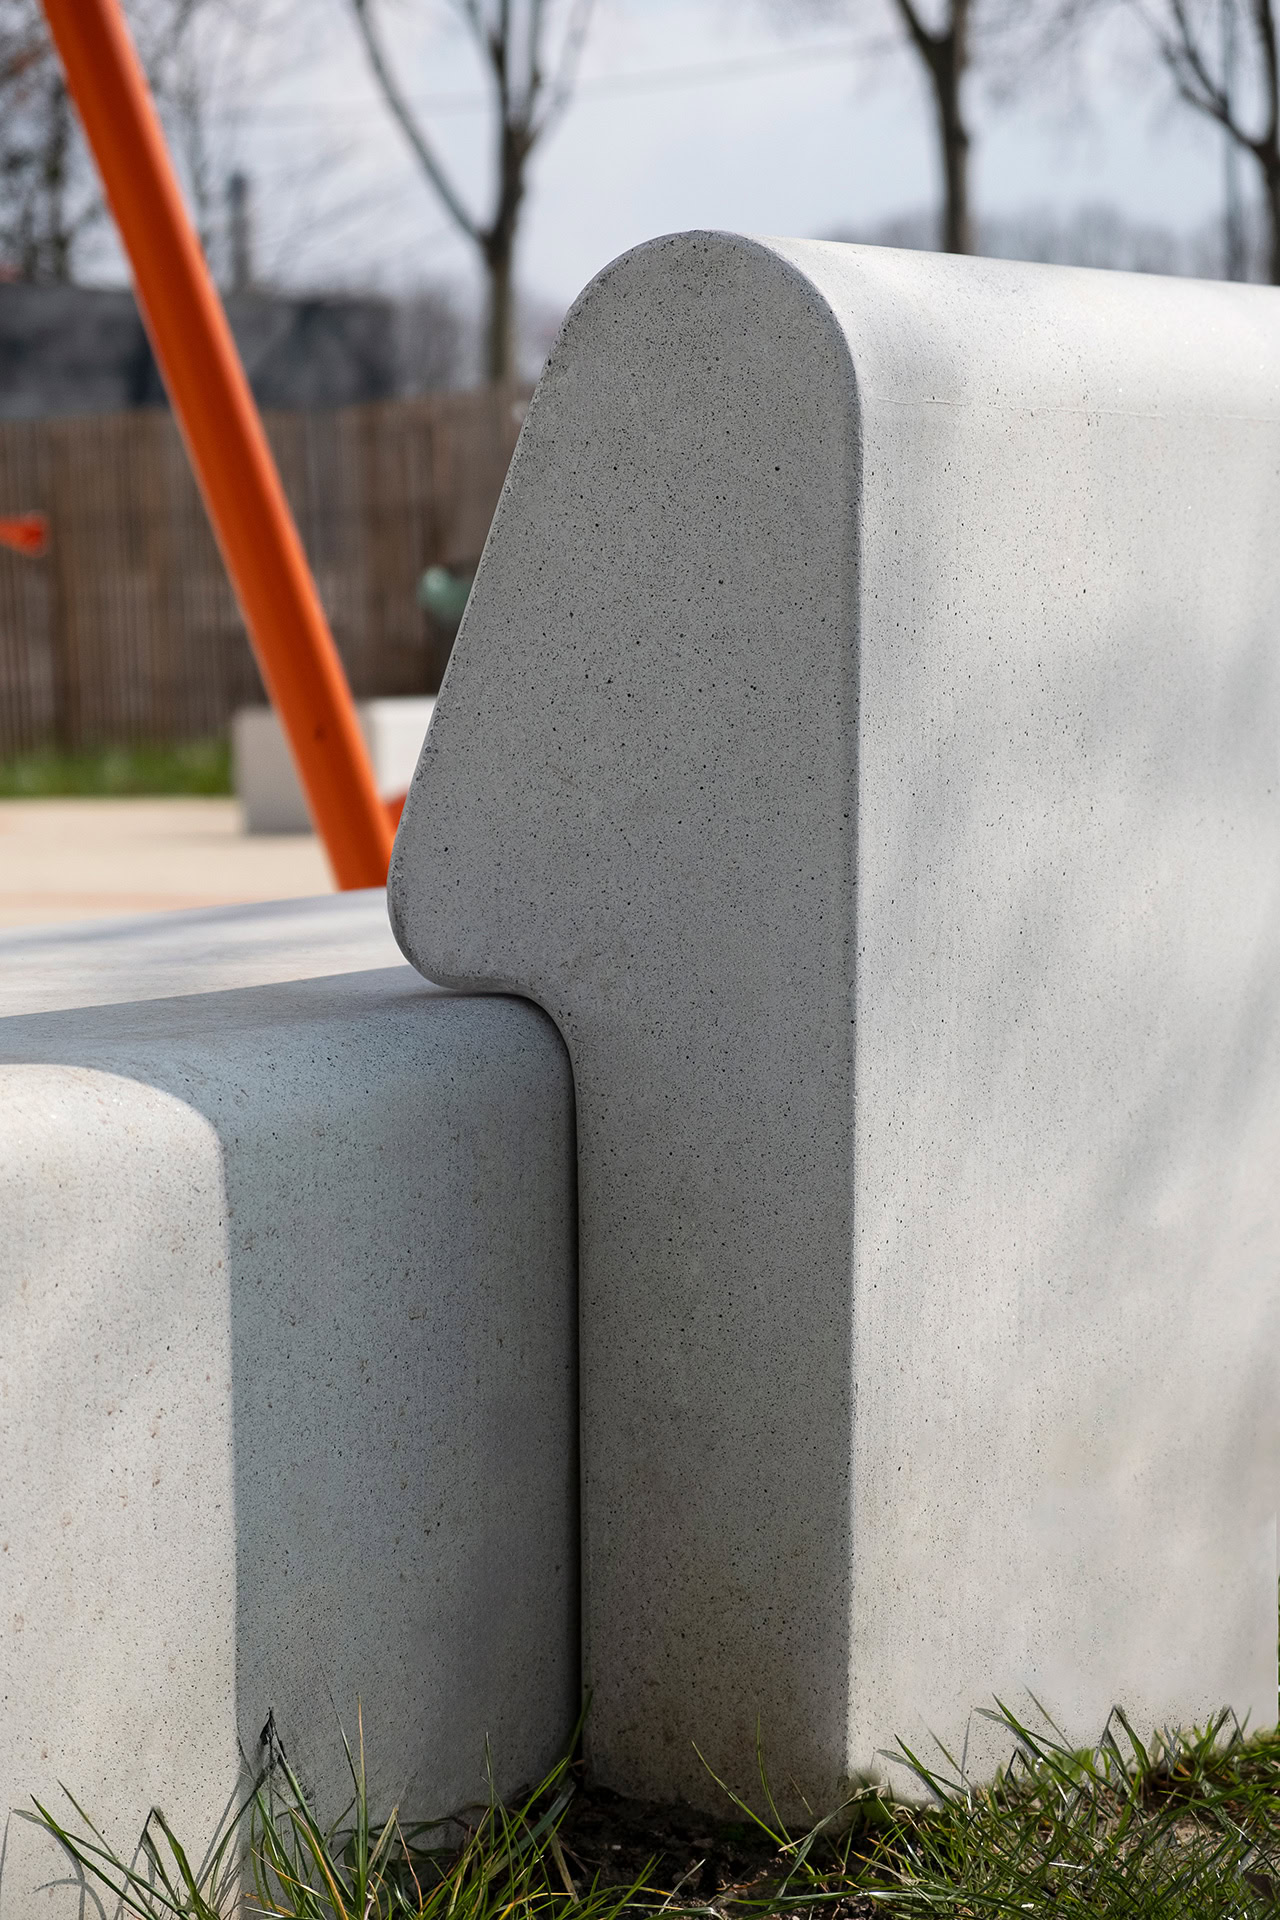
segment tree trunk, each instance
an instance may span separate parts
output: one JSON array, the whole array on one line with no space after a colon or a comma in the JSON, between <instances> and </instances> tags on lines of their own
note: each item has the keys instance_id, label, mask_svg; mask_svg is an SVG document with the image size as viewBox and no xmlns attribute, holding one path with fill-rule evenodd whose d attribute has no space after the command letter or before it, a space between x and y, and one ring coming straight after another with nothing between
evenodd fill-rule
<instances>
[{"instance_id":1,"label":"tree trunk","mask_svg":"<svg viewBox=\"0 0 1280 1920\"><path fill-rule=\"evenodd\" d=\"M70 282L72 236L66 221L66 199L71 128L70 106L64 81L59 75L53 82L50 99L48 130L43 158L43 185L46 203L46 276L57 283Z\"/></svg>"},{"instance_id":2,"label":"tree trunk","mask_svg":"<svg viewBox=\"0 0 1280 1920\"><path fill-rule=\"evenodd\" d=\"M942 251L955 254L968 254L973 251L968 182L970 138L962 117L958 83L960 76L953 71L947 75L946 86L938 84L937 99L945 194L942 222Z\"/></svg>"},{"instance_id":3,"label":"tree trunk","mask_svg":"<svg viewBox=\"0 0 1280 1920\"><path fill-rule=\"evenodd\" d=\"M1280 286L1280 152L1262 160L1265 198L1270 227L1270 280L1273 285Z\"/></svg>"},{"instance_id":4,"label":"tree trunk","mask_svg":"<svg viewBox=\"0 0 1280 1920\"><path fill-rule=\"evenodd\" d=\"M951 0L942 29L934 32L925 25L913 0L898 0L898 8L909 36L928 73L936 111L943 190L943 205L940 223L940 245L944 252L964 254L972 252L968 171L970 137L964 121L962 96L969 56L968 30L972 0Z\"/></svg>"},{"instance_id":5,"label":"tree trunk","mask_svg":"<svg viewBox=\"0 0 1280 1920\"><path fill-rule=\"evenodd\" d=\"M489 282L486 353L487 377L492 384L507 381L516 375L514 265L518 225L525 189L525 171L533 143L527 126L520 120L509 116L505 109L498 130L498 203L493 222L480 239Z\"/></svg>"},{"instance_id":6,"label":"tree trunk","mask_svg":"<svg viewBox=\"0 0 1280 1920\"><path fill-rule=\"evenodd\" d=\"M514 232L504 228L487 236L483 250L488 282L488 306L486 320L486 378L495 384L511 380L515 373L514 284L513 276Z\"/></svg>"}]
</instances>

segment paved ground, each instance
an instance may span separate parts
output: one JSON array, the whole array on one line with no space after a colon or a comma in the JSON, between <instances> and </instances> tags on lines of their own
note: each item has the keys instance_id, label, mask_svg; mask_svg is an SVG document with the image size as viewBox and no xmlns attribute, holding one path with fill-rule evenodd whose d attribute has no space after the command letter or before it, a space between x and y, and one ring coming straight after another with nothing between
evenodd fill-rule
<instances>
[{"instance_id":1,"label":"paved ground","mask_svg":"<svg viewBox=\"0 0 1280 1920\"><path fill-rule=\"evenodd\" d=\"M313 895L330 891L333 885L323 853L312 835L246 835L241 831L239 803L230 799L0 800L0 926L25 926L124 914Z\"/></svg>"}]
</instances>

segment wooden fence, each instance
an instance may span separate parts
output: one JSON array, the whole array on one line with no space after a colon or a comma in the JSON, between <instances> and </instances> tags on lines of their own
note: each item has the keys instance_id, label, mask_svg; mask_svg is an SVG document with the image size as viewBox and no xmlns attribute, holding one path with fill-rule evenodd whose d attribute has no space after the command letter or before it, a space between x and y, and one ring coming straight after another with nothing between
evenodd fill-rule
<instances>
[{"instance_id":1,"label":"wooden fence","mask_svg":"<svg viewBox=\"0 0 1280 1920\"><path fill-rule=\"evenodd\" d=\"M0 757L47 745L72 747L205 737L222 731L236 706L262 697L256 669L175 425L166 411L0 423L0 514L41 508L50 518L48 556L35 561L0 548ZM354 691L358 696L433 691L441 666L442 649L415 601L416 582L427 565L471 566L479 555L523 416L526 392L493 389L360 406L329 413L266 415L267 431Z\"/></svg>"}]
</instances>

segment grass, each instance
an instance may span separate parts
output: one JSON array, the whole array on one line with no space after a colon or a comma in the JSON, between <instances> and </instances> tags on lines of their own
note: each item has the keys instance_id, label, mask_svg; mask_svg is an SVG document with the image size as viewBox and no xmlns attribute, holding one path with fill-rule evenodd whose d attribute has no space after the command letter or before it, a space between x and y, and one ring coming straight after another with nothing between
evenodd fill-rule
<instances>
[{"instance_id":1,"label":"grass","mask_svg":"<svg viewBox=\"0 0 1280 1920\"><path fill-rule=\"evenodd\" d=\"M21 798L223 795L232 793L230 744L222 738L174 744L146 744L75 751L45 749L0 762L0 798Z\"/></svg>"},{"instance_id":2,"label":"grass","mask_svg":"<svg viewBox=\"0 0 1280 1920\"><path fill-rule=\"evenodd\" d=\"M338 1823L323 1825L268 1722L268 1760L242 1804L218 1831L197 1867L159 1808L151 1810L134 1857L127 1861L110 1846L73 1796L66 1795L82 1826L76 1832L37 1800L34 1819L59 1841L72 1866L78 1897L106 1891L118 1904L118 1911L150 1920L229 1920L230 1916L271 1916L273 1920L548 1920L571 1913L575 1920L614 1920L642 1895L639 1886L579 1891L571 1876L558 1833L575 1788L569 1755L528 1795L509 1807L492 1790L485 1805L427 1824L403 1825L395 1808L381 1821L371 1816L361 1727L356 1751L343 1739L353 1798Z\"/></svg>"},{"instance_id":3,"label":"grass","mask_svg":"<svg viewBox=\"0 0 1280 1920\"><path fill-rule=\"evenodd\" d=\"M1094 1749L1073 1752L1050 1726L1039 1732L1002 1707L992 1714L1013 1742L1013 1757L992 1783L972 1785L948 1762L942 1771L901 1750L928 1797L921 1805L896 1804L878 1789L860 1791L841 1811L796 1836L772 1816L762 1819L734 1794L735 1805L769 1835L777 1863L758 1888L745 1888L720 1908L763 1914L886 1914L913 1920L942 1915L965 1920L1024 1920L1029 1913L1064 1920L1243 1920L1280 1914L1280 1732L1250 1739L1227 1712L1201 1730L1143 1741L1122 1711L1116 1710Z\"/></svg>"},{"instance_id":4,"label":"grass","mask_svg":"<svg viewBox=\"0 0 1280 1920\"><path fill-rule=\"evenodd\" d=\"M288 1920L635 1920L659 1914L713 1920L763 1920L763 1916L983 1920L1049 1916L1056 1920L1251 1920L1280 1915L1280 1731L1249 1738L1228 1713L1198 1731L1143 1740L1122 1712L1115 1711L1095 1748L1080 1753L1001 1708L994 1713L1013 1745L1013 1758L991 1783L974 1786L948 1762L933 1767L902 1749L927 1798L909 1806L870 1786L801 1832L779 1819L761 1757L758 1811L733 1786L721 1783L728 1819L717 1822L676 1809L644 1809L652 1858L642 1871L606 1867L621 1849L608 1843L609 1811L634 1841L637 1809L609 1795L590 1796L567 1756L533 1791L507 1807L493 1793L484 1806L427 1826L403 1826L397 1810L375 1820L368 1801L362 1729L355 1751L345 1744L352 1801L336 1825L323 1826L274 1736L263 1769L240 1808L214 1838L197 1868L161 1813L153 1809L132 1863L113 1852L75 1801L76 1831L38 1802L34 1818L59 1840L81 1886L110 1892L121 1912L148 1920L229 1920L232 1914ZM701 1855L676 1876L654 1876L654 1859L670 1860L669 1822L698 1834ZM238 1878L246 1851L250 1885Z\"/></svg>"}]
</instances>

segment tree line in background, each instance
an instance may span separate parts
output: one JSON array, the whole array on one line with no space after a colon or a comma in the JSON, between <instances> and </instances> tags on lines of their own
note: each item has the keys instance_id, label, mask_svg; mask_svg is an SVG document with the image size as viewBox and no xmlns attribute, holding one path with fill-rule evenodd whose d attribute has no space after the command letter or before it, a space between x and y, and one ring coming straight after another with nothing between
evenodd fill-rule
<instances>
[{"instance_id":1,"label":"tree line in background","mask_svg":"<svg viewBox=\"0 0 1280 1920\"><path fill-rule=\"evenodd\" d=\"M880 15L917 63L929 104L938 161L941 211L933 234L908 221L883 224L873 237L909 244L1163 271L1197 271L1280 282L1280 0L776 0L775 11L865 25ZM1084 210L1070 222L1047 215L995 222L975 220L969 187L978 89L998 103L1037 83L1118 16L1129 16L1147 53L1185 109L1219 128L1224 144L1224 214L1220 247L1136 227L1108 209ZM488 206L477 212L448 170L416 93L403 38L388 31L388 0L328 0L345 14L378 91L437 206L474 248L487 290L481 371L493 381L516 373L515 264L532 154L569 108L594 0L404 0L421 17L450 15L464 27L488 85L491 189ZM103 209L37 0L0 0L0 278L72 282ZM243 292L250 275L244 176L215 179L208 134L210 97L266 18L271 0L126 0L126 10L183 172L198 227L211 254L222 229L223 280Z\"/></svg>"},{"instance_id":2,"label":"tree line in background","mask_svg":"<svg viewBox=\"0 0 1280 1920\"><path fill-rule=\"evenodd\" d=\"M937 0L929 14L923 0L891 0L905 38L922 64L934 112L943 186L940 244L947 252L975 250L969 184L971 137L965 85L976 62L1002 68L1005 89L1042 68L1118 10L1131 14L1184 106L1222 129L1230 155L1239 155L1252 169L1266 224L1268 280L1280 285L1280 20L1276 0ZM1243 202L1230 191L1235 169L1228 162L1226 277L1245 278L1248 264Z\"/></svg>"}]
</instances>

